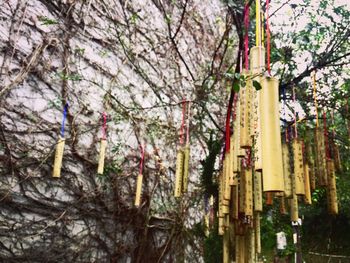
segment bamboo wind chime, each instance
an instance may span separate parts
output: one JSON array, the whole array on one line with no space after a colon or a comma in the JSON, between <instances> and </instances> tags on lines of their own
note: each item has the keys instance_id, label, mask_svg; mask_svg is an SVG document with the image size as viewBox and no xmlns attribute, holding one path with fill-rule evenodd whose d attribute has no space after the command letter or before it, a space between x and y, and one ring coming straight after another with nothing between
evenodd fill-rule
<instances>
[{"instance_id":1,"label":"bamboo wind chime","mask_svg":"<svg viewBox=\"0 0 350 263\"><path fill-rule=\"evenodd\" d=\"M60 178L61 176L61 171L63 156L65 143L64 134L66 117L67 117L68 106L68 102L64 107L62 123L61 127L60 136L57 143L56 148L54 163L53 172L52 176L55 178Z\"/></svg>"},{"instance_id":2,"label":"bamboo wind chime","mask_svg":"<svg viewBox=\"0 0 350 263\"><path fill-rule=\"evenodd\" d=\"M190 148L189 134L190 114L190 102L188 108L188 116L186 128L186 145L184 145L185 141L184 139L185 129L186 102L187 101L183 100L182 105L182 121L180 133L180 145L177 154L176 166L175 179L175 184L174 197L181 197L182 193L186 193L188 188L189 172Z\"/></svg>"},{"instance_id":3,"label":"bamboo wind chime","mask_svg":"<svg viewBox=\"0 0 350 263\"><path fill-rule=\"evenodd\" d=\"M99 174L103 174L104 170L105 152L106 152L107 142L107 137L106 133L107 125L107 117L105 111L103 114L102 137L100 141L100 146L99 157L97 173Z\"/></svg>"},{"instance_id":4,"label":"bamboo wind chime","mask_svg":"<svg viewBox=\"0 0 350 263\"><path fill-rule=\"evenodd\" d=\"M138 207L140 206L141 198L142 187L143 177L144 157L145 155L145 144L144 146L140 146L141 148L141 157L140 162L139 173L137 177L136 192L135 197L135 201L134 203L136 207Z\"/></svg>"}]
</instances>

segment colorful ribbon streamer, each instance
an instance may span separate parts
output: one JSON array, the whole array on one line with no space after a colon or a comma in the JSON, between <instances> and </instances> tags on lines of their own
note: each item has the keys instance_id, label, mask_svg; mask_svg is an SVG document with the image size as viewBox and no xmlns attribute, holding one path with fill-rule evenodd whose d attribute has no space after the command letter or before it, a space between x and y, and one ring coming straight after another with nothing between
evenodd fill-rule
<instances>
[{"instance_id":1,"label":"colorful ribbon streamer","mask_svg":"<svg viewBox=\"0 0 350 263\"><path fill-rule=\"evenodd\" d=\"M66 103L64 107L63 113L63 117L61 127L61 131L60 133L62 138L64 138L65 124L66 119L67 115L68 107L68 103Z\"/></svg>"}]
</instances>

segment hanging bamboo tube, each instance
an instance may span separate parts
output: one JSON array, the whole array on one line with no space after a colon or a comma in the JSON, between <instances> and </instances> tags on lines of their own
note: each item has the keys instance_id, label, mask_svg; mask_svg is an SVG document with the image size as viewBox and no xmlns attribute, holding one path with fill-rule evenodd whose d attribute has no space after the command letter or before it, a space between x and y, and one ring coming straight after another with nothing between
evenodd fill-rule
<instances>
[{"instance_id":1,"label":"hanging bamboo tube","mask_svg":"<svg viewBox=\"0 0 350 263\"><path fill-rule=\"evenodd\" d=\"M142 187L143 175L141 174L139 174L137 178L136 194L135 197L135 203L134 203L137 208L140 204L141 198Z\"/></svg>"},{"instance_id":2,"label":"hanging bamboo tube","mask_svg":"<svg viewBox=\"0 0 350 263\"><path fill-rule=\"evenodd\" d=\"M258 212L256 212L254 218L255 235L255 239L256 253L259 254L261 253L261 236L260 219L260 213Z\"/></svg>"},{"instance_id":3,"label":"hanging bamboo tube","mask_svg":"<svg viewBox=\"0 0 350 263\"><path fill-rule=\"evenodd\" d=\"M245 203L246 198L245 197L246 192L245 189L246 183L245 185L245 180L244 171L242 171L240 172L239 189L239 213L244 213Z\"/></svg>"},{"instance_id":4,"label":"hanging bamboo tube","mask_svg":"<svg viewBox=\"0 0 350 263\"><path fill-rule=\"evenodd\" d=\"M262 198L262 179L261 172L257 171L254 171L254 211L258 212L262 212L263 211Z\"/></svg>"},{"instance_id":5,"label":"hanging bamboo tube","mask_svg":"<svg viewBox=\"0 0 350 263\"><path fill-rule=\"evenodd\" d=\"M260 107L261 106L260 97L259 93L262 91L257 91L254 89L252 89L253 105L253 120L252 124L254 136L254 164L255 170L263 170L262 157L262 147L261 122L260 117L261 112ZM260 78L259 74L263 73L264 68L265 56L265 49L259 45L255 47L251 48L250 52L251 64L251 72L254 78L253 79L260 82Z\"/></svg>"},{"instance_id":6,"label":"hanging bamboo tube","mask_svg":"<svg viewBox=\"0 0 350 263\"><path fill-rule=\"evenodd\" d=\"M315 161L313 152L313 148L310 142L309 141L306 145L306 152L307 162L309 165L309 173L310 185L310 189L313 190L316 188L316 184L315 169Z\"/></svg>"},{"instance_id":7,"label":"hanging bamboo tube","mask_svg":"<svg viewBox=\"0 0 350 263\"><path fill-rule=\"evenodd\" d=\"M65 141L65 139L61 137L59 137L58 144L57 142L55 155L54 162L53 172L52 176L55 178L60 178L61 174L61 170L63 157Z\"/></svg>"},{"instance_id":8,"label":"hanging bamboo tube","mask_svg":"<svg viewBox=\"0 0 350 263\"><path fill-rule=\"evenodd\" d=\"M262 149L263 187L263 191L268 192L276 192L284 191L283 164L282 155L281 132L279 114L279 98L278 91L279 85L277 79L270 77L264 77L260 79L262 88L260 92L260 108L262 144Z\"/></svg>"},{"instance_id":9,"label":"hanging bamboo tube","mask_svg":"<svg viewBox=\"0 0 350 263\"><path fill-rule=\"evenodd\" d=\"M189 171L189 167L190 151L190 145L188 144L186 144L184 151L184 163L183 174L182 187L182 191L183 193L187 192L188 188Z\"/></svg>"},{"instance_id":10,"label":"hanging bamboo tube","mask_svg":"<svg viewBox=\"0 0 350 263\"><path fill-rule=\"evenodd\" d=\"M298 210L298 199L297 195L296 195L293 190L293 197L294 198L290 199L291 204L290 205L291 212L290 213L291 221L295 222L297 221L299 217Z\"/></svg>"},{"instance_id":11,"label":"hanging bamboo tube","mask_svg":"<svg viewBox=\"0 0 350 263\"><path fill-rule=\"evenodd\" d=\"M105 153L107 145L107 140L102 138L100 142L100 146L99 159L97 173L99 174L103 174L104 168Z\"/></svg>"},{"instance_id":12,"label":"hanging bamboo tube","mask_svg":"<svg viewBox=\"0 0 350 263\"><path fill-rule=\"evenodd\" d=\"M237 249L236 250L236 263L246 263L245 258L245 236L243 235L238 235L236 236L236 240L237 246L236 244Z\"/></svg>"},{"instance_id":13,"label":"hanging bamboo tube","mask_svg":"<svg viewBox=\"0 0 350 263\"><path fill-rule=\"evenodd\" d=\"M240 123L239 127L240 131L240 147L243 148L250 148L252 145L252 141L250 135L250 123L252 107L251 95L253 87L251 78L250 74L246 71L243 72L243 73L247 80L246 82L246 86L241 88L240 91Z\"/></svg>"},{"instance_id":14,"label":"hanging bamboo tube","mask_svg":"<svg viewBox=\"0 0 350 263\"><path fill-rule=\"evenodd\" d=\"M319 186L326 186L327 184L327 177L326 156L325 143L323 129L319 127L320 128L316 128L315 132L316 146L316 158L317 166L316 164L317 170L317 177Z\"/></svg>"},{"instance_id":15,"label":"hanging bamboo tube","mask_svg":"<svg viewBox=\"0 0 350 263\"><path fill-rule=\"evenodd\" d=\"M295 192L296 195L305 195L304 171L303 159L302 142L302 141L296 138L297 139L294 139L292 143L293 149L294 169L293 177Z\"/></svg>"},{"instance_id":16,"label":"hanging bamboo tube","mask_svg":"<svg viewBox=\"0 0 350 263\"><path fill-rule=\"evenodd\" d=\"M244 196L245 200L244 205L244 214L247 216L253 216L253 189L252 174L252 170L249 168L245 168L247 169L244 169L242 174L244 175L244 185L245 183L244 189L245 193Z\"/></svg>"},{"instance_id":17,"label":"hanging bamboo tube","mask_svg":"<svg viewBox=\"0 0 350 263\"><path fill-rule=\"evenodd\" d=\"M231 189L230 186L230 179L231 175L230 173L232 170L231 166L232 166L231 162L230 161L230 155L231 155L230 151L229 151L225 153L224 164L224 172L223 174L225 179L224 180L223 191L224 189L224 200L230 200Z\"/></svg>"},{"instance_id":18,"label":"hanging bamboo tube","mask_svg":"<svg viewBox=\"0 0 350 263\"><path fill-rule=\"evenodd\" d=\"M230 139L230 153L229 170L229 185L232 186L237 184L237 180L236 179L237 175L237 171L235 171L235 169L237 170L237 168L234 167L237 166L237 158L235 158L234 143L234 135L232 135Z\"/></svg>"},{"instance_id":19,"label":"hanging bamboo tube","mask_svg":"<svg viewBox=\"0 0 350 263\"><path fill-rule=\"evenodd\" d=\"M175 182L175 188L174 195L176 198L181 196L182 190L182 182L184 167L184 152L182 148L178 150L177 157L176 165Z\"/></svg>"},{"instance_id":20,"label":"hanging bamboo tube","mask_svg":"<svg viewBox=\"0 0 350 263\"><path fill-rule=\"evenodd\" d=\"M231 186L231 197L230 208L230 212L231 218L236 219L238 219L238 202L239 196L238 189L238 185L234 185L236 186Z\"/></svg>"},{"instance_id":21,"label":"hanging bamboo tube","mask_svg":"<svg viewBox=\"0 0 350 263\"><path fill-rule=\"evenodd\" d=\"M309 171L309 167L308 163L305 163L304 168L304 174L305 190L304 203L310 205L312 203L311 194L310 182Z\"/></svg>"},{"instance_id":22,"label":"hanging bamboo tube","mask_svg":"<svg viewBox=\"0 0 350 263\"><path fill-rule=\"evenodd\" d=\"M255 263L254 257L255 253L255 237L254 233L255 233L254 229L250 228L249 227L246 233L245 240L246 244L245 245L246 249L245 254L246 262L249 263Z\"/></svg>"},{"instance_id":23,"label":"hanging bamboo tube","mask_svg":"<svg viewBox=\"0 0 350 263\"><path fill-rule=\"evenodd\" d=\"M283 165L284 186L284 197L287 198L292 198L292 180L291 175L290 158L288 146L286 143L283 143L282 146Z\"/></svg>"},{"instance_id":24,"label":"hanging bamboo tube","mask_svg":"<svg viewBox=\"0 0 350 263\"><path fill-rule=\"evenodd\" d=\"M223 263L230 263L230 257L229 240L229 231L226 230L223 235Z\"/></svg>"},{"instance_id":25,"label":"hanging bamboo tube","mask_svg":"<svg viewBox=\"0 0 350 263\"><path fill-rule=\"evenodd\" d=\"M328 179L327 193L328 205L328 209L329 213L333 215L337 215L338 213L338 202L337 198L336 181L334 162L333 160L329 160L327 161Z\"/></svg>"}]
</instances>

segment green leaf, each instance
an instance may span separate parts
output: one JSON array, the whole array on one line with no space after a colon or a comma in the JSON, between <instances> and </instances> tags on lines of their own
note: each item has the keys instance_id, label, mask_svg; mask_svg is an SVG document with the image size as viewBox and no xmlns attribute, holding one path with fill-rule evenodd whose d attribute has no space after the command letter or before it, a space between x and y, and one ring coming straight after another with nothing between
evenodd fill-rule
<instances>
[{"instance_id":1,"label":"green leaf","mask_svg":"<svg viewBox=\"0 0 350 263\"><path fill-rule=\"evenodd\" d=\"M238 82L234 82L233 87L234 92L238 93L240 89L240 84L239 86Z\"/></svg>"},{"instance_id":2,"label":"green leaf","mask_svg":"<svg viewBox=\"0 0 350 263\"><path fill-rule=\"evenodd\" d=\"M261 90L262 88L259 82L255 80L253 80L253 85L256 90Z\"/></svg>"},{"instance_id":3,"label":"green leaf","mask_svg":"<svg viewBox=\"0 0 350 263\"><path fill-rule=\"evenodd\" d=\"M59 23L56 20L48 18L49 17L43 16L41 16L37 19L42 22L41 25L54 25Z\"/></svg>"}]
</instances>

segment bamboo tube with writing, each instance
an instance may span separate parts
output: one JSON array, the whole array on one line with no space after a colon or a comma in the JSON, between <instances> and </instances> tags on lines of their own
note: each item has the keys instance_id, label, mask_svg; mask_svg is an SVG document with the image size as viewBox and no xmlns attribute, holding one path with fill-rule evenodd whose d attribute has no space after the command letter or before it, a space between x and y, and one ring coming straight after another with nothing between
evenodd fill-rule
<instances>
[{"instance_id":1,"label":"bamboo tube with writing","mask_svg":"<svg viewBox=\"0 0 350 263\"><path fill-rule=\"evenodd\" d=\"M305 190L304 203L310 205L312 203L311 194L310 182L309 171L309 166L307 162L304 166L304 176Z\"/></svg>"},{"instance_id":2,"label":"bamboo tube with writing","mask_svg":"<svg viewBox=\"0 0 350 263\"><path fill-rule=\"evenodd\" d=\"M294 174L293 182L295 189L295 194L298 195L305 195L304 171L303 157L302 146L302 141L298 139L294 139L292 143L293 147L294 168L294 171L293 176Z\"/></svg>"},{"instance_id":3,"label":"bamboo tube with writing","mask_svg":"<svg viewBox=\"0 0 350 263\"><path fill-rule=\"evenodd\" d=\"M292 180L291 175L290 158L288 146L286 143L283 143L282 146L283 163L283 167L284 185L284 197L287 198L292 198Z\"/></svg>"},{"instance_id":4,"label":"bamboo tube with writing","mask_svg":"<svg viewBox=\"0 0 350 263\"><path fill-rule=\"evenodd\" d=\"M182 183L184 164L184 153L182 149L179 149L177 155L176 167L175 180L175 187L174 196L177 198L181 196L182 190Z\"/></svg>"},{"instance_id":5,"label":"bamboo tube with writing","mask_svg":"<svg viewBox=\"0 0 350 263\"><path fill-rule=\"evenodd\" d=\"M327 195L328 203L328 207L329 213L333 215L337 215L338 213L338 205L337 194L336 183L335 168L334 161L332 160L328 160L327 162L328 176Z\"/></svg>"},{"instance_id":6,"label":"bamboo tube with writing","mask_svg":"<svg viewBox=\"0 0 350 263\"><path fill-rule=\"evenodd\" d=\"M244 196L245 200L244 207L244 214L247 216L253 216L253 191L252 186L253 188L252 175L252 170L249 168L247 168L243 170L244 178L245 178L244 181L245 186L244 187L245 194Z\"/></svg>"},{"instance_id":7,"label":"bamboo tube with writing","mask_svg":"<svg viewBox=\"0 0 350 263\"><path fill-rule=\"evenodd\" d=\"M185 193L186 193L188 189L189 172L189 168L190 150L190 146L188 143L185 147L184 152L184 164L183 173L182 188L182 192Z\"/></svg>"},{"instance_id":8,"label":"bamboo tube with writing","mask_svg":"<svg viewBox=\"0 0 350 263\"><path fill-rule=\"evenodd\" d=\"M252 142L250 134L250 122L252 106L251 96L252 88L253 90L251 76L247 71L242 72L247 80L246 82L246 86L241 88L240 91L240 123L239 127L240 131L240 147L243 148L249 148L252 146Z\"/></svg>"},{"instance_id":9,"label":"bamboo tube with writing","mask_svg":"<svg viewBox=\"0 0 350 263\"><path fill-rule=\"evenodd\" d=\"M260 218L260 213L258 212L256 212L254 218L254 223L255 235L255 239L256 253L259 254L261 253L261 237Z\"/></svg>"},{"instance_id":10,"label":"bamboo tube with writing","mask_svg":"<svg viewBox=\"0 0 350 263\"><path fill-rule=\"evenodd\" d=\"M320 128L316 128L315 132L316 142L316 150L317 174L318 182L319 186L326 186L327 184L327 172L326 157L325 142L323 129L319 127Z\"/></svg>"},{"instance_id":11,"label":"bamboo tube with writing","mask_svg":"<svg viewBox=\"0 0 350 263\"><path fill-rule=\"evenodd\" d=\"M262 198L262 179L261 172L257 171L254 171L254 211L258 212L262 212L263 211Z\"/></svg>"}]
</instances>

